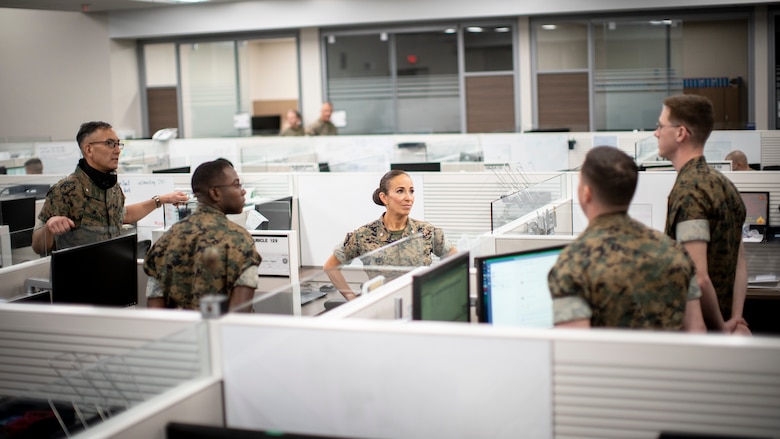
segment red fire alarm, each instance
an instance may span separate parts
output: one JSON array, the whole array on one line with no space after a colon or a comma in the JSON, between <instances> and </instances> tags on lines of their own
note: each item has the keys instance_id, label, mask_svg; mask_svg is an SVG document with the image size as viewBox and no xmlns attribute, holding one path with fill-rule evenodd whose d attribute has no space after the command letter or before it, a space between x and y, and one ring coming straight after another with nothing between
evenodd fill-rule
<instances>
[{"instance_id":1,"label":"red fire alarm","mask_svg":"<svg viewBox=\"0 0 780 439\"><path fill-rule=\"evenodd\" d=\"M406 56L406 59L409 64L416 64L418 60L416 55L411 54Z\"/></svg>"}]
</instances>

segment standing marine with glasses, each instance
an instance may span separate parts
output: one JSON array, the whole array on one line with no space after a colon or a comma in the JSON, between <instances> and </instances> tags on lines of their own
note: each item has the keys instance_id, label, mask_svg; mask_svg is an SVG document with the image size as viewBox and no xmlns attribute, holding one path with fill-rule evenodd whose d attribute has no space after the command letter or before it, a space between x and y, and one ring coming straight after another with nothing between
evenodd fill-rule
<instances>
[{"instance_id":1,"label":"standing marine with glasses","mask_svg":"<svg viewBox=\"0 0 780 439\"><path fill-rule=\"evenodd\" d=\"M174 192L153 197L145 201L125 206L125 197L117 181L117 170L119 163L119 157L124 146L109 123L96 121L82 124L77 134L76 139L82 155L74 172L53 185L47 195L33 234L33 250L42 255L47 254L50 250L66 248L120 236L121 225L135 223L164 204L175 204L187 202L188 198L184 192Z\"/></svg>"},{"instance_id":2,"label":"standing marine with glasses","mask_svg":"<svg viewBox=\"0 0 780 439\"><path fill-rule=\"evenodd\" d=\"M198 200L198 206L193 214L174 224L150 249L145 257L144 270L149 277L147 284L147 307L152 308L173 308L199 310L201 297L208 294L221 294L228 297L228 306L231 311L251 312L250 302L258 285L258 268L261 260L251 236L245 228L228 219L226 215L242 213L246 193L232 164L223 158L198 165L191 178L192 190Z\"/></svg>"},{"instance_id":3,"label":"standing marine with glasses","mask_svg":"<svg viewBox=\"0 0 780 439\"><path fill-rule=\"evenodd\" d=\"M742 236L742 227L746 214L744 205L738 190L728 178L708 165L704 156L704 146L714 126L714 110L711 102L705 97L689 94L666 97L654 134L658 141L658 155L670 161L678 174L668 199L666 234L682 243L694 263L701 292L700 301L705 322L709 331L749 334L747 324L742 316L747 287L747 269Z\"/></svg>"}]
</instances>

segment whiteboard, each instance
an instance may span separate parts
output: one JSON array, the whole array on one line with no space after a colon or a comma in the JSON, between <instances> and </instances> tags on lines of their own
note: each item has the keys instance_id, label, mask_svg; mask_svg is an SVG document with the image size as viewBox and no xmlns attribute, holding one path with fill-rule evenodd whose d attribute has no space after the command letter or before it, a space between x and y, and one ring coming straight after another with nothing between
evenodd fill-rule
<instances>
[{"instance_id":1,"label":"whiteboard","mask_svg":"<svg viewBox=\"0 0 780 439\"><path fill-rule=\"evenodd\" d=\"M71 141L67 142L57 142L35 143L35 153L41 160L43 165L44 173L49 174L57 174L68 175L74 171L81 156L81 152L76 141Z\"/></svg>"},{"instance_id":2,"label":"whiteboard","mask_svg":"<svg viewBox=\"0 0 780 439\"><path fill-rule=\"evenodd\" d=\"M496 164L507 163L514 169L524 172L538 172L559 171L569 169L568 150L568 135L551 133L537 133L527 134L508 133L504 134L481 134L481 140L485 164Z\"/></svg>"},{"instance_id":3,"label":"whiteboard","mask_svg":"<svg viewBox=\"0 0 780 439\"><path fill-rule=\"evenodd\" d=\"M227 426L232 428L277 430L344 437L453 438L552 438L551 341L511 335L496 328L466 324L422 322L405 323L358 320L320 322L252 316L227 316L219 322Z\"/></svg>"},{"instance_id":4,"label":"whiteboard","mask_svg":"<svg viewBox=\"0 0 780 439\"><path fill-rule=\"evenodd\" d=\"M118 183L124 192L126 199L126 206L151 199L155 195L160 195L169 193L174 191L174 177L161 174L150 175L140 174L120 174L118 177ZM142 240L151 239L151 230L165 227L165 214L170 218L174 217L174 206L167 204L162 208L156 209L137 222L138 232L138 240Z\"/></svg>"},{"instance_id":5,"label":"whiteboard","mask_svg":"<svg viewBox=\"0 0 780 439\"><path fill-rule=\"evenodd\" d=\"M630 216L648 226L663 233L665 229L667 210L667 200L676 179L677 173L673 171L658 171L656 172L640 172L636 190L629 209ZM573 232L576 236L587 227L588 222L575 195L573 202ZM579 173L572 173L570 193L576 194L580 176Z\"/></svg>"}]
</instances>

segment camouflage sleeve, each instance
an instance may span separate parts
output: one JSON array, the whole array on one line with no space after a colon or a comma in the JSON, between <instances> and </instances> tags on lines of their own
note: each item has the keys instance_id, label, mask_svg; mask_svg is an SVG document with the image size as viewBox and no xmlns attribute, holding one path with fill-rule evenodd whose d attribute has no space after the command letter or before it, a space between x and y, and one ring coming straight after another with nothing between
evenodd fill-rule
<instances>
[{"instance_id":1,"label":"camouflage sleeve","mask_svg":"<svg viewBox=\"0 0 780 439\"><path fill-rule=\"evenodd\" d=\"M710 242L710 235L709 222L705 219L700 219L698 220L689 220L677 223L675 231L677 241L683 243L693 241L703 241Z\"/></svg>"},{"instance_id":2,"label":"camouflage sleeve","mask_svg":"<svg viewBox=\"0 0 780 439\"><path fill-rule=\"evenodd\" d=\"M55 184L50 189L45 199L44 204L39 214L38 218L42 223L46 223L52 216L69 216L68 213L66 197L60 184Z\"/></svg>"},{"instance_id":3,"label":"camouflage sleeve","mask_svg":"<svg viewBox=\"0 0 780 439\"><path fill-rule=\"evenodd\" d=\"M234 285L235 286L243 286L250 287L254 289L258 288L258 265L253 265L244 270L244 271Z\"/></svg>"},{"instance_id":4,"label":"camouflage sleeve","mask_svg":"<svg viewBox=\"0 0 780 439\"><path fill-rule=\"evenodd\" d=\"M436 256L441 257L447 255L450 251L452 247L451 243L447 241L443 231L441 228L434 228L433 239L433 251Z\"/></svg>"},{"instance_id":5,"label":"camouflage sleeve","mask_svg":"<svg viewBox=\"0 0 780 439\"><path fill-rule=\"evenodd\" d=\"M356 232L349 232L342 243L338 246L334 248L334 255L338 261L344 264L359 256L359 246L357 240Z\"/></svg>"},{"instance_id":6,"label":"camouflage sleeve","mask_svg":"<svg viewBox=\"0 0 780 439\"><path fill-rule=\"evenodd\" d=\"M590 319L592 315L591 309L585 297L585 292L580 282L572 275L578 271L578 267L575 266L575 262L571 259L572 247L565 249L548 274L548 285L553 301L553 315L555 324L576 320L585 319Z\"/></svg>"},{"instance_id":7,"label":"camouflage sleeve","mask_svg":"<svg viewBox=\"0 0 780 439\"><path fill-rule=\"evenodd\" d=\"M568 296L566 297L558 297L553 300L553 312L554 324L558 324L572 321L585 319L590 320L592 312L585 300L579 297L573 296Z\"/></svg>"},{"instance_id":8,"label":"camouflage sleeve","mask_svg":"<svg viewBox=\"0 0 780 439\"><path fill-rule=\"evenodd\" d=\"M146 298L160 298L164 297L163 292L158 280L150 276L147 281L146 294Z\"/></svg>"},{"instance_id":9,"label":"camouflage sleeve","mask_svg":"<svg viewBox=\"0 0 780 439\"><path fill-rule=\"evenodd\" d=\"M700 299L701 295L701 291L698 285L698 280L696 275L692 275L689 285L687 299L688 301L693 300Z\"/></svg>"}]
</instances>

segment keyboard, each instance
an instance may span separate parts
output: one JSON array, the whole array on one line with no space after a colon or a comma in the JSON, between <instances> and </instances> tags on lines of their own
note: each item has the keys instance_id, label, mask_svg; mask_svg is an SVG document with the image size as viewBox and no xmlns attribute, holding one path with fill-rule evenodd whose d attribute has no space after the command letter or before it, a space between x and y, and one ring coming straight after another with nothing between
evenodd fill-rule
<instances>
[{"instance_id":1,"label":"keyboard","mask_svg":"<svg viewBox=\"0 0 780 439\"><path fill-rule=\"evenodd\" d=\"M319 298L326 296L327 293L316 290L309 291L301 291L300 295L301 297L301 305L303 305Z\"/></svg>"}]
</instances>

